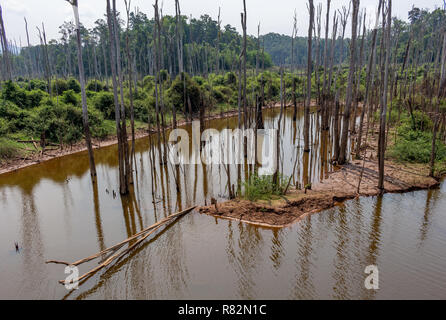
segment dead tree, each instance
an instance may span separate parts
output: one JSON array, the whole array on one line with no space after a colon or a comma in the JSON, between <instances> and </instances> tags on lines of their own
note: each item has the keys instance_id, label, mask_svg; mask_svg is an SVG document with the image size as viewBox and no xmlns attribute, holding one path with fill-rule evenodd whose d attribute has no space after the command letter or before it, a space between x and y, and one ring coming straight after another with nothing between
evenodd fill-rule
<instances>
[{"instance_id":1,"label":"dead tree","mask_svg":"<svg viewBox=\"0 0 446 320\"><path fill-rule=\"evenodd\" d=\"M297 35L297 13L295 9L294 14L294 18L292 35L291 56L291 65L292 85L292 90L293 109L294 107L293 116L293 121L297 121L297 109L296 88L296 84L297 80L294 74L295 61L295 57L294 42Z\"/></svg>"},{"instance_id":2,"label":"dead tree","mask_svg":"<svg viewBox=\"0 0 446 320\"><path fill-rule=\"evenodd\" d=\"M135 156L135 127L134 112L133 89L133 74L132 57L130 51L130 35L129 37L130 29L130 12L131 0L124 0L127 16L126 44L128 71L129 94L130 106L131 133L131 139L132 137L131 146L129 170L129 182L133 184L133 165L134 161L133 160Z\"/></svg>"},{"instance_id":3,"label":"dead tree","mask_svg":"<svg viewBox=\"0 0 446 320\"><path fill-rule=\"evenodd\" d=\"M0 32L2 48L3 58L5 63L6 73L6 79L8 80L12 80L12 66L11 61L9 55L8 43L6 35L3 17L3 13L1 5L0 6Z\"/></svg>"},{"instance_id":4,"label":"dead tree","mask_svg":"<svg viewBox=\"0 0 446 320\"><path fill-rule=\"evenodd\" d=\"M328 78L327 80L328 58L328 44L329 28L330 14L330 10L331 0L327 0L327 9L325 25L325 32L324 55L324 76L322 94L322 114L321 112L322 120L322 130L328 130L329 126L328 125L328 115L327 92L327 84Z\"/></svg>"},{"instance_id":5,"label":"dead tree","mask_svg":"<svg viewBox=\"0 0 446 320\"><path fill-rule=\"evenodd\" d=\"M357 30L358 20L359 4L359 0L352 0L353 4L352 21L352 35L350 47L350 69L348 79L347 89L346 96L346 102L343 119L343 123L340 146L338 163L342 165L346 163L348 159L347 154L347 148L349 132L349 125L352 103L352 95L354 80L354 76L356 65L356 46Z\"/></svg>"},{"instance_id":6,"label":"dead tree","mask_svg":"<svg viewBox=\"0 0 446 320\"><path fill-rule=\"evenodd\" d=\"M342 30L341 42L340 57L334 81L336 91L335 96L335 106L333 110L333 124L334 128L333 147L334 150L333 155L333 162L338 162L340 151L340 124L339 120L340 106L340 86L337 86L337 79L339 78L342 67L343 60L344 42L345 33L347 22L351 7L347 8L344 6L341 11L339 11Z\"/></svg>"},{"instance_id":7,"label":"dead tree","mask_svg":"<svg viewBox=\"0 0 446 320\"><path fill-rule=\"evenodd\" d=\"M369 98L371 82L372 82L374 78L375 68L376 43L379 24L380 11L382 7L382 0L380 0L376 14L375 24L374 28L372 32L372 40L368 65L367 69L366 88L363 107L362 108L358 132L358 140L356 146L356 158L358 159L360 158L360 154L362 143L362 138L364 122L365 114L369 104ZM367 121L370 122L370 119Z\"/></svg>"},{"instance_id":8,"label":"dead tree","mask_svg":"<svg viewBox=\"0 0 446 320\"><path fill-rule=\"evenodd\" d=\"M391 35L392 15L391 17L392 9L392 0L387 0L387 28L385 34L385 46L386 48L384 66L384 78L380 118L380 125L378 147L379 169L379 176L378 187L383 194L384 190L384 169L385 171L384 162L385 150L386 142L385 144L386 136L385 137L386 129L386 123L388 92L389 70Z\"/></svg>"},{"instance_id":9,"label":"dead tree","mask_svg":"<svg viewBox=\"0 0 446 320\"><path fill-rule=\"evenodd\" d=\"M308 45L307 68L307 90L305 106L304 115L304 152L309 152L310 150L309 134L310 126L310 112L311 96L312 60L312 37L314 22L314 7L313 0L309 0L308 8L309 12L310 20L308 32Z\"/></svg>"},{"instance_id":10,"label":"dead tree","mask_svg":"<svg viewBox=\"0 0 446 320\"><path fill-rule=\"evenodd\" d=\"M27 40L28 58L28 71L30 80L33 77L34 73L31 49L30 41L29 39L28 24L25 16L24 18L25 24L25 28Z\"/></svg>"},{"instance_id":11,"label":"dead tree","mask_svg":"<svg viewBox=\"0 0 446 320\"><path fill-rule=\"evenodd\" d=\"M110 0L106 0L107 8L107 18L109 34L110 48L110 60L112 75L112 81L114 98L115 110L115 117L117 134L118 144L118 154L119 172L119 176L120 194L128 194L128 186L126 177L125 173L124 150L124 143L127 143L127 141L122 141L121 114L118 92L118 86L116 64L116 56L117 54L115 41L116 41L114 24L116 23L115 18L115 11L112 12L110 5Z\"/></svg>"},{"instance_id":12,"label":"dead tree","mask_svg":"<svg viewBox=\"0 0 446 320\"><path fill-rule=\"evenodd\" d=\"M246 72L247 66L247 19L246 0L243 0L243 3L244 13L242 17L243 39L243 94L243 100L244 120L244 124L245 130L247 127L247 120L248 116L247 107L247 98L246 94L247 80ZM246 150L246 139L245 141L245 152Z\"/></svg>"},{"instance_id":13,"label":"dead tree","mask_svg":"<svg viewBox=\"0 0 446 320\"><path fill-rule=\"evenodd\" d=\"M317 5L316 18L316 23L313 28L314 32L314 36L316 40L316 49L315 70L315 76L317 95L317 103L319 106L321 99L320 80L320 76L319 67L321 62L320 59L320 52L321 30L321 22L322 8L322 4Z\"/></svg>"},{"instance_id":14,"label":"dead tree","mask_svg":"<svg viewBox=\"0 0 446 320\"><path fill-rule=\"evenodd\" d=\"M217 24L218 28L217 42L216 45L216 74L219 74L220 70L220 47L221 29L221 20L220 18L221 8L219 7Z\"/></svg>"},{"instance_id":15,"label":"dead tree","mask_svg":"<svg viewBox=\"0 0 446 320\"><path fill-rule=\"evenodd\" d=\"M42 31L37 27L36 27L38 31L41 45L42 49L43 47L43 52L44 58L43 56L44 64L44 71L45 77L47 81L47 91L50 95L51 97L53 96L52 91L51 80L51 76L49 62L45 32L44 27ZM43 22L42 25L43 27Z\"/></svg>"},{"instance_id":16,"label":"dead tree","mask_svg":"<svg viewBox=\"0 0 446 320\"><path fill-rule=\"evenodd\" d=\"M94 156L91 139L89 124L88 112L87 105L87 99L85 85L84 64L83 66L82 49L80 29L79 13L78 6L78 0L67 0L71 5L73 9L75 21L76 29L77 44L78 56L79 80L81 88L82 109L83 123L85 138L86 143L89 157L90 170L90 174L94 183L97 175L96 170Z\"/></svg>"},{"instance_id":17,"label":"dead tree","mask_svg":"<svg viewBox=\"0 0 446 320\"><path fill-rule=\"evenodd\" d=\"M440 80L438 86L437 100L436 105L436 113L433 132L431 153L430 160L430 177L434 177L435 170L436 150L436 145L437 135L440 123L441 118L440 117L440 109L439 111L440 100L444 94L444 89L446 81L446 33L444 33L443 38L442 55L441 59Z\"/></svg>"}]
</instances>

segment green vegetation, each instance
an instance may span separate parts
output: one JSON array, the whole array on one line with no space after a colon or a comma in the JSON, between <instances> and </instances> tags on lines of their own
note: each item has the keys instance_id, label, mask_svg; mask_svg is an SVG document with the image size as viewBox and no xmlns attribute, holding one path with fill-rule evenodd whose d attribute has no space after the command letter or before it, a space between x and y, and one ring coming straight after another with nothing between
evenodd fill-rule
<instances>
[{"instance_id":1,"label":"green vegetation","mask_svg":"<svg viewBox=\"0 0 446 320\"><path fill-rule=\"evenodd\" d=\"M264 176L260 176L256 173L251 175L249 179L243 183L244 191L243 197L251 201L264 200L271 200L275 196L283 196L288 183L288 178L284 176L280 175L279 178L279 183L277 186L273 181L273 176L268 175Z\"/></svg>"},{"instance_id":2,"label":"green vegetation","mask_svg":"<svg viewBox=\"0 0 446 320\"><path fill-rule=\"evenodd\" d=\"M83 139L83 130L80 85L75 78L52 80L51 92L47 92L46 82L41 80L29 80L21 79L16 82L8 81L1 83L0 108L0 132L2 151L0 159L15 157L26 148L25 144L16 143L20 140L33 140L40 141L43 136L46 142L56 144L71 145ZM177 111L177 120L184 119L189 111L187 107L189 102L196 117L202 105L206 109L206 113L218 113L236 109L238 97L238 80L236 74L232 72L221 74L210 74L206 77L198 76L192 77L186 73L173 78L166 71L162 81L166 124L172 120L172 107ZM87 85L87 101L91 134L93 138L102 139L115 134L115 108L112 90L102 81L90 80ZM149 120L152 127L156 123L155 100L155 81L153 76L146 76L143 80L137 82L137 91L133 95L134 114L137 128L147 128ZM267 71L263 73L267 101L279 101L280 78L277 73ZM250 76L247 80L248 92L260 90L260 76ZM124 101L128 121L130 118L130 101L128 83L124 82ZM291 96L291 81L286 95ZM248 103L252 103L253 97L248 96ZM300 93L302 87L295 89Z\"/></svg>"},{"instance_id":3,"label":"green vegetation","mask_svg":"<svg viewBox=\"0 0 446 320\"><path fill-rule=\"evenodd\" d=\"M397 136L396 143L390 148L387 154L399 161L404 162L421 163L425 164L429 163L431 154L433 133L432 132L433 124L431 119L424 113L420 111L414 111L412 116L408 114L402 115L401 125L396 129L397 131ZM439 168L446 164L446 146L437 136L436 149L436 163Z\"/></svg>"}]
</instances>

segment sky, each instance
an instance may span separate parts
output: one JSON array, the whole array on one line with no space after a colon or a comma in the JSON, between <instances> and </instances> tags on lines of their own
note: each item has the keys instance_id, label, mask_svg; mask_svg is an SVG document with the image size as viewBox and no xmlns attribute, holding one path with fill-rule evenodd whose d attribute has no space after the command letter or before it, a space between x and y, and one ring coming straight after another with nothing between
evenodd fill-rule
<instances>
[{"instance_id":1,"label":"sky","mask_svg":"<svg viewBox=\"0 0 446 320\"><path fill-rule=\"evenodd\" d=\"M36 26L41 26L44 21L47 35L47 39L59 39L59 26L65 21L74 21L71 5L66 0L0 0L7 37L19 44L26 45L26 35L23 17L27 18L31 44L38 44L38 38ZM248 34L255 35L260 21L260 34L272 32L290 35L292 30L294 11L296 10L298 22L298 35L303 36L308 33L308 21L307 0L246 0L247 8L247 24ZM241 31L240 13L243 9L243 0L180 0L181 11L183 15L198 17L203 14L208 14L217 21L218 8L221 7L222 26L229 24ZM88 28L92 27L96 20L104 17L106 0L78 0L80 17L81 22ZM393 15L407 21L407 14L413 5L422 8L432 9L443 6L443 0L393 0ZM131 0L132 8L138 7L140 11L144 12L149 18L153 17L153 6L154 0ZM374 23L375 12L378 0L361 0L361 8L365 8L369 16L367 24ZM163 10L163 14L175 15L175 0L160 0ZM348 6L349 0L332 0L331 10L340 8L344 5ZM325 17L326 0L314 0L315 7L320 1L323 5L322 17ZM117 0L118 11L125 12L124 0Z\"/></svg>"}]
</instances>

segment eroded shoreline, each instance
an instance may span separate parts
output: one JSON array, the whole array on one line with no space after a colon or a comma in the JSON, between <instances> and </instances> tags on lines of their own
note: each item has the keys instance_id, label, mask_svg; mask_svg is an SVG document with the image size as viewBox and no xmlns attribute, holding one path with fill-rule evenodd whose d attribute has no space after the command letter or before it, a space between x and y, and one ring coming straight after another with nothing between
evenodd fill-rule
<instances>
[{"instance_id":1,"label":"eroded shoreline","mask_svg":"<svg viewBox=\"0 0 446 320\"><path fill-rule=\"evenodd\" d=\"M217 204L217 210L214 205L198 208L199 212L218 218L234 220L263 227L276 228L284 228L293 224L309 215L332 208L347 200L354 199L361 196L376 196L380 194L380 190L376 187L378 183L378 163L371 161L366 161L363 179L359 193L357 193L357 187L359 175L362 168L362 160L344 166L329 175L329 178L313 186L311 190L292 190L285 196L276 200L251 202L247 200L237 199ZM433 178L423 175L423 168L416 165L404 165L390 162L386 164L385 193L403 193L434 188L439 186L440 182Z\"/></svg>"},{"instance_id":2,"label":"eroded shoreline","mask_svg":"<svg viewBox=\"0 0 446 320\"><path fill-rule=\"evenodd\" d=\"M376 196L382 194L378 187L378 163L376 151L377 147L377 137L373 136L367 138L367 142L363 136L363 144L366 148L363 155L366 160L353 160L348 164L339 166L321 181L312 185L311 190L290 190L286 195L274 200L266 201L262 200L253 202L239 198L210 206L199 207L198 212L220 218L234 220L263 227L274 228L284 228L293 224L309 215L332 208L346 201L363 196ZM429 167L424 164L400 163L386 158L385 165L384 193L405 193L413 191L435 188L440 185L440 181L429 176ZM358 193L358 185L361 178L360 188Z\"/></svg>"}]
</instances>

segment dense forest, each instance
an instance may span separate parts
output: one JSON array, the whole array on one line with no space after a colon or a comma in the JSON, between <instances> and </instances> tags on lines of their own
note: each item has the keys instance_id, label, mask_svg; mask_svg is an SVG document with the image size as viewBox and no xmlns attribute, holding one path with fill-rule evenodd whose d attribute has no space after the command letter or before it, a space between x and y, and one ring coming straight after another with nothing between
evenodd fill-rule
<instances>
[{"instance_id":1,"label":"dense forest","mask_svg":"<svg viewBox=\"0 0 446 320\"><path fill-rule=\"evenodd\" d=\"M202 15L199 19L181 15L177 31L177 21L175 16L161 16L161 48L163 55L161 62L161 68L173 75L177 75L179 71L176 41L177 32L183 43L184 68L190 75L207 74L216 71L217 67L222 71L234 71L242 43L242 37L232 25L221 26L221 22L214 20L208 15ZM30 72L35 76L43 77L45 70L45 60L46 50L51 66L51 73L60 77L65 77L78 74L75 26L73 22L66 22L59 27L60 39L51 39L47 44L44 35L40 35L43 44L36 46L28 46L16 51L13 57L14 75L23 77L29 76ZM121 19L119 13L117 18L120 37L120 45L124 65L128 63L126 59L126 37L129 36L129 47L132 54L134 72L136 76L150 75L154 74L153 55L154 19L148 19L147 15L139 10L129 14L129 25L127 30L125 21ZM109 50L107 22L103 19L98 19L93 28L88 29L81 25L81 35L85 67L86 78L105 78L112 72L107 57ZM247 37L247 60L250 68L255 67L256 63L258 41L253 37ZM272 67L270 55L266 54L264 58L260 57L266 68ZM31 56L36 62L36 66L30 66L28 62ZM219 67L215 60L219 49Z\"/></svg>"}]
</instances>

